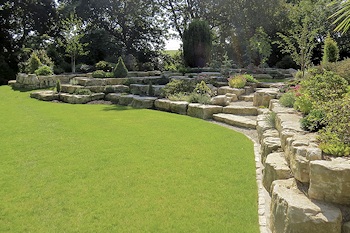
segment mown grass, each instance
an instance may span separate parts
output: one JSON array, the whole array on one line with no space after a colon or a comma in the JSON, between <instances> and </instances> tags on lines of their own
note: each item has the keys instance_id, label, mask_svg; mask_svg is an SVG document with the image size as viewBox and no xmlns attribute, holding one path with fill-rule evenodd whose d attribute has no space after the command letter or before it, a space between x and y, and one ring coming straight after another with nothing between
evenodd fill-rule
<instances>
[{"instance_id":1,"label":"mown grass","mask_svg":"<svg viewBox=\"0 0 350 233\"><path fill-rule=\"evenodd\" d=\"M244 136L228 129L195 118L150 110L138 110L110 105L74 105L43 102L28 98L29 92L14 91L3 85L0 89L0 151L0 232L248 232L258 232L257 193L252 143Z\"/></svg>"}]
</instances>

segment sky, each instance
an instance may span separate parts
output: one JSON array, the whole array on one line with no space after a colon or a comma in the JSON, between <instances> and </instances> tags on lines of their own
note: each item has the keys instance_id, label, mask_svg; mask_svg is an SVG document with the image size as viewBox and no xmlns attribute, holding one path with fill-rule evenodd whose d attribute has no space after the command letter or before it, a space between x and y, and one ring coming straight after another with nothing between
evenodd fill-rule
<instances>
[{"instance_id":1,"label":"sky","mask_svg":"<svg viewBox=\"0 0 350 233\"><path fill-rule=\"evenodd\" d=\"M181 40L177 39L171 39L167 41L166 42L165 50L178 50L180 47L180 43L182 43Z\"/></svg>"}]
</instances>

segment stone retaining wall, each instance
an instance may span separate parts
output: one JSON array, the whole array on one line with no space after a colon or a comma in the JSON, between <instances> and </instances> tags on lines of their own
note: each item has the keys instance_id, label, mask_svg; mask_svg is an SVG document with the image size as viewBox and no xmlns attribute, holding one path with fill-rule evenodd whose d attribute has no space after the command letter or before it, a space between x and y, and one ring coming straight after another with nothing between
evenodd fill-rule
<instances>
[{"instance_id":1,"label":"stone retaining wall","mask_svg":"<svg viewBox=\"0 0 350 233\"><path fill-rule=\"evenodd\" d=\"M318 147L317 138L317 134L304 131L300 126L301 114L292 109L283 107L276 100L270 100L269 110L276 113L275 127L269 125L266 119L267 112L263 115L259 115L257 128L259 140L261 144L261 158L265 167L263 173L263 184L265 188L271 195L271 204L270 209L271 213L270 224L270 228L273 233L288 232L335 232L339 233L343 232L347 232L350 218L350 208L347 207L350 205L350 161L345 158L329 158L325 160L321 151Z\"/></svg>"}]
</instances>

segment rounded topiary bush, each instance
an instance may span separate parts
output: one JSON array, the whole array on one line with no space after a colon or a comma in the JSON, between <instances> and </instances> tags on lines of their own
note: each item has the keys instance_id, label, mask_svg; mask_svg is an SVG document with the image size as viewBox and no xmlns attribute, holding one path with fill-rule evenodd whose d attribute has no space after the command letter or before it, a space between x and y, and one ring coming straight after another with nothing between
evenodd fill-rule
<instances>
[{"instance_id":1,"label":"rounded topiary bush","mask_svg":"<svg viewBox=\"0 0 350 233\"><path fill-rule=\"evenodd\" d=\"M113 72L114 72L114 76L117 78L123 78L127 77L128 71L124 63L122 58L120 57L119 56L118 62Z\"/></svg>"},{"instance_id":2,"label":"rounded topiary bush","mask_svg":"<svg viewBox=\"0 0 350 233\"><path fill-rule=\"evenodd\" d=\"M52 68L46 65L42 66L41 66L36 70L34 72L37 76L42 75L53 75L53 71Z\"/></svg>"}]
</instances>

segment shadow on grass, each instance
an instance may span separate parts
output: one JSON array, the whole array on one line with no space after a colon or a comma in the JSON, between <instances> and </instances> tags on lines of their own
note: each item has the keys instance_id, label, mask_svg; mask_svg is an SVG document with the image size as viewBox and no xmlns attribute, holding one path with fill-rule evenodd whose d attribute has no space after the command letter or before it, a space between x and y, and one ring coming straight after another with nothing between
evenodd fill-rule
<instances>
[{"instance_id":1,"label":"shadow on grass","mask_svg":"<svg viewBox=\"0 0 350 233\"><path fill-rule=\"evenodd\" d=\"M141 109L136 109L129 106L124 106L113 104L111 105L105 105L107 106L103 108L103 111L124 111L128 110L131 111L135 110L139 110Z\"/></svg>"}]
</instances>

